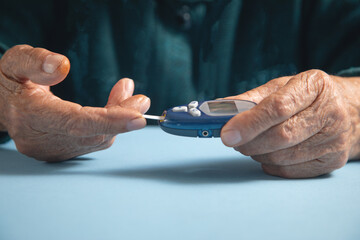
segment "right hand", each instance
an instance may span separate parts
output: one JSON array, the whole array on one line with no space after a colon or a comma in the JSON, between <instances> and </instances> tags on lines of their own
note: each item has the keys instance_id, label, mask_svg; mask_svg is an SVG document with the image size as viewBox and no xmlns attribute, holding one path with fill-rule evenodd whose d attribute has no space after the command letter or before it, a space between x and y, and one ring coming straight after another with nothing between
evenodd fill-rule
<instances>
[{"instance_id":1,"label":"right hand","mask_svg":"<svg viewBox=\"0 0 360 240\"><path fill-rule=\"evenodd\" d=\"M57 84L65 79L70 69L70 62L65 56L51 52L45 49L32 47L27 45L18 45L8 50L0 60L0 131L7 131L14 141L19 152L39 160L50 161L61 161L91 152L105 149L111 146L117 134L142 128L146 125L146 120L141 116L150 108L150 99L142 95L132 96L135 84L129 79L123 79L117 82L111 92L107 104L104 108L90 107L83 107L75 103L63 100L50 93L50 86Z\"/></svg>"}]
</instances>

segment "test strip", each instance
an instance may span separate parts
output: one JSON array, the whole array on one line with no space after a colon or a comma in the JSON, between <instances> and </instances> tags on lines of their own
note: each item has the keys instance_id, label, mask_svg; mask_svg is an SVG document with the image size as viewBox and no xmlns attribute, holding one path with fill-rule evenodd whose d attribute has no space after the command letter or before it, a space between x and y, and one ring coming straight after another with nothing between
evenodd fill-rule
<instances>
[{"instance_id":1,"label":"test strip","mask_svg":"<svg viewBox=\"0 0 360 240\"><path fill-rule=\"evenodd\" d=\"M143 114L143 117L147 119L158 120L164 120L164 116L159 116L151 115Z\"/></svg>"}]
</instances>

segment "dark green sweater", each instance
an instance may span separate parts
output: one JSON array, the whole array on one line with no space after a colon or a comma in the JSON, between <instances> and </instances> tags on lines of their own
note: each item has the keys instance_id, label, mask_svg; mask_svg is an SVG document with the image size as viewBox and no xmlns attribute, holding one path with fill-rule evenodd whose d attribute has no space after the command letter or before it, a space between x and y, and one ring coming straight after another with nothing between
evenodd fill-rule
<instances>
[{"instance_id":1,"label":"dark green sweater","mask_svg":"<svg viewBox=\"0 0 360 240\"><path fill-rule=\"evenodd\" d=\"M72 66L68 78L62 83L52 89L56 95L83 105L103 106L114 83L121 78L128 77L135 79L136 92L148 95L152 101L150 113L159 114L166 108L195 100L210 99L238 94L267 82L276 77L295 74L313 68L321 69L331 74L352 75L360 75L360 1L350 0L317 1L285 0L249 0L245 1L225 0L214 1L210 0L127 0L117 1L103 0L81 1L12 1L0 4L0 47L2 52L14 45L24 43L62 53L69 58Z\"/></svg>"}]
</instances>

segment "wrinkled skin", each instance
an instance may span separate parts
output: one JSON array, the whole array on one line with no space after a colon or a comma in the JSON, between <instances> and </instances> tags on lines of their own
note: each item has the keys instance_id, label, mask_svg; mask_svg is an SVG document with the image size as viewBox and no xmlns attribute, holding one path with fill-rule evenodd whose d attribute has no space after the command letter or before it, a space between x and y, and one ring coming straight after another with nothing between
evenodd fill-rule
<instances>
[{"instance_id":1,"label":"wrinkled skin","mask_svg":"<svg viewBox=\"0 0 360 240\"><path fill-rule=\"evenodd\" d=\"M18 45L8 50L0 60L0 131L7 131L14 141L19 152L39 160L50 161L59 161L68 159L91 152L105 149L111 146L117 134L142 128L146 125L146 121L142 116L150 106L150 99L142 95L132 96L135 84L129 79L123 79L116 83L111 92L107 104L104 108L84 107L74 103L63 100L53 95L50 91L50 87L64 80L70 70L70 63L66 57L41 48L36 48L26 45ZM54 56L50 62L48 56Z\"/></svg>"},{"instance_id":2,"label":"wrinkled skin","mask_svg":"<svg viewBox=\"0 0 360 240\"><path fill-rule=\"evenodd\" d=\"M303 178L319 176L328 173L345 165L348 159L357 159L359 155L359 100L360 78L343 78L335 76L331 76L320 70L310 70L294 76L275 79L262 86L240 95L229 98L250 100L256 102L257 106L232 118L224 127L221 134L224 144L260 162L264 171L269 174L287 178Z\"/></svg>"},{"instance_id":3,"label":"wrinkled skin","mask_svg":"<svg viewBox=\"0 0 360 240\"><path fill-rule=\"evenodd\" d=\"M266 173L287 178L300 178L313 177L328 173L345 165L348 160L358 159L360 154L359 138L360 134L359 114L360 104L360 78L343 78L329 75L319 70L311 70L294 76L275 79L262 86L240 95L228 98L249 100L258 103L253 109L237 115L228 122L222 130L221 137L225 145L229 146L261 163ZM14 141L18 150L22 153L39 160L52 161L61 161L91 152L105 149L111 146L117 134L142 128L146 125L146 121L142 116L150 106L150 100L142 95L132 96L135 84L129 79L122 79L112 88L107 105L103 108L83 107L77 104L62 100L50 93L50 87L64 80L70 69L69 60L65 57L47 50L26 45L20 45L9 49L0 60L0 131L7 131ZM49 66L49 56L55 56Z\"/></svg>"}]
</instances>

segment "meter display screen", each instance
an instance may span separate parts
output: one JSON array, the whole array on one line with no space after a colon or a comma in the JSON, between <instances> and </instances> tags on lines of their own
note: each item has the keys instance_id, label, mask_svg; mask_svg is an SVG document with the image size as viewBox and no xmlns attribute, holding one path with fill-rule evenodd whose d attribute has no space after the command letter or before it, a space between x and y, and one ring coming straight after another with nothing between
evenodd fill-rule
<instances>
[{"instance_id":1,"label":"meter display screen","mask_svg":"<svg viewBox=\"0 0 360 240\"><path fill-rule=\"evenodd\" d=\"M234 115L238 113L238 110L234 101L211 101L207 103L209 107L210 113L222 115Z\"/></svg>"}]
</instances>

